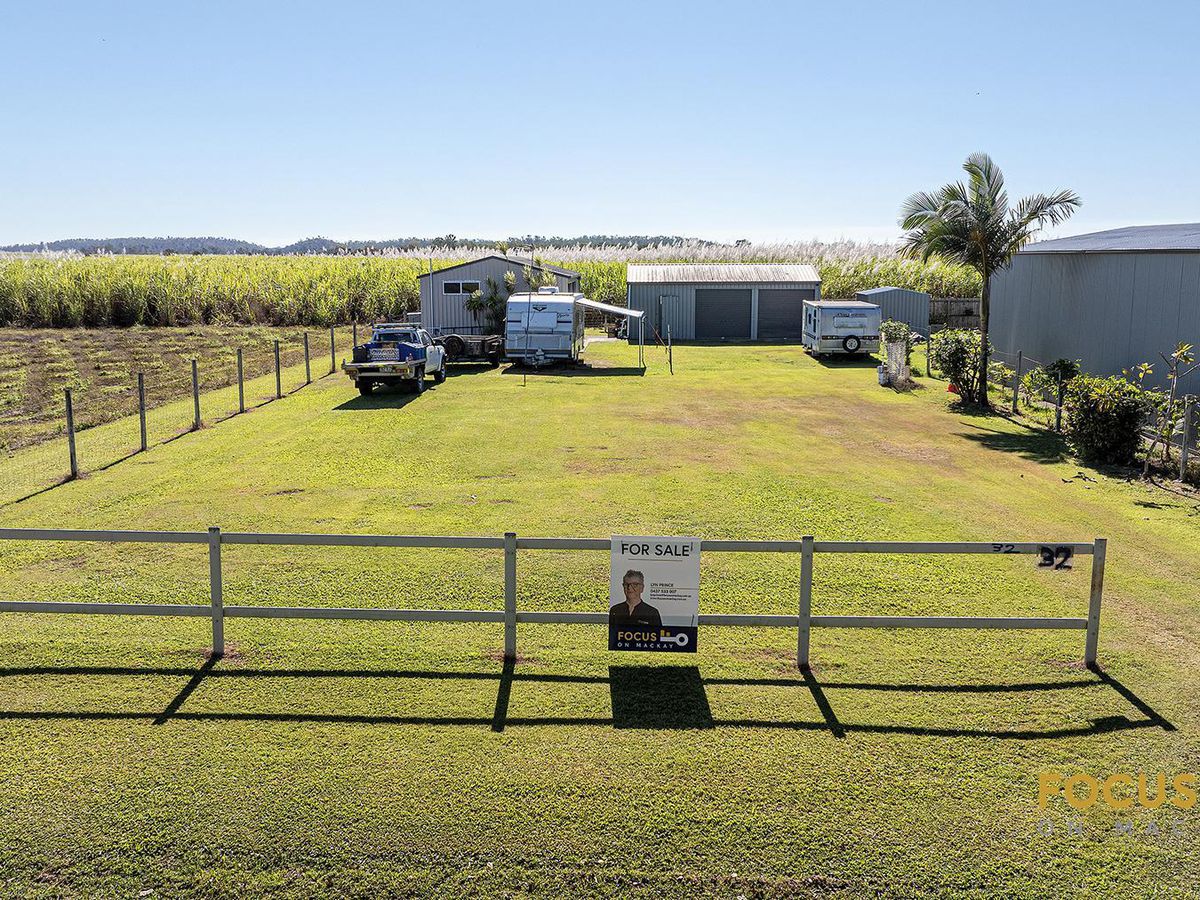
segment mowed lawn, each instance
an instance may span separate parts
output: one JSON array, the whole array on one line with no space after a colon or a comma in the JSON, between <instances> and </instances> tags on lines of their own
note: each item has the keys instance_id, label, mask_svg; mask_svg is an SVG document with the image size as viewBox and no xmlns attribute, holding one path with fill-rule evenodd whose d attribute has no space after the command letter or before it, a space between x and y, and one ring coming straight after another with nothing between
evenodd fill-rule
<instances>
[{"instance_id":1,"label":"mowed lawn","mask_svg":"<svg viewBox=\"0 0 1200 900\"><path fill-rule=\"evenodd\" d=\"M566 375L466 369L424 395L361 398L341 376L1 509L4 526L458 534L603 537L625 532L727 538L1110 541L1098 675L1082 667L1083 632L813 630L813 677L796 671L794 631L705 627L696 655L609 654L600 626L520 626L518 663L503 667L501 626L227 619L225 660L206 666L207 620L0 614L0 891L7 895L165 896L413 895L830 896L1192 895L1200 878L1200 810L1037 807L1038 773L1194 772L1199 768L1200 500L1080 467L1055 439L996 416L967 416L947 407L941 382L906 395L878 387L871 365L821 365L795 347L676 347L674 376L657 350L644 377L629 370L635 350L607 342L589 348L596 371ZM226 604L501 608L502 562L499 552L231 547L223 552ZM1084 616L1090 560L1065 573L1038 572L1031 557L818 556L814 613ZM207 603L207 560L202 546L0 544L0 598ZM800 560L786 555L706 554L701 611L795 613ZM522 609L604 610L607 602L607 554L521 551L518 601ZM61 448L46 444L0 463L61 474Z\"/></svg>"}]
</instances>

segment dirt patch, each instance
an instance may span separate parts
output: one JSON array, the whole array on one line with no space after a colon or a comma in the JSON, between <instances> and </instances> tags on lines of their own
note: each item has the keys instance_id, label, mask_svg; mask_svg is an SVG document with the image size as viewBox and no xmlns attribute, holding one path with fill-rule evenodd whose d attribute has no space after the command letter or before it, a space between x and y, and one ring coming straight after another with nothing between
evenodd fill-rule
<instances>
[{"instance_id":1,"label":"dirt patch","mask_svg":"<svg viewBox=\"0 0 1200 900\"><path fill-rule=\"evenodd\" d=\"M286 488L273 492L274 495L278 496L298 494L304 492L304 488Z\"/></svg>"}]
</instances>

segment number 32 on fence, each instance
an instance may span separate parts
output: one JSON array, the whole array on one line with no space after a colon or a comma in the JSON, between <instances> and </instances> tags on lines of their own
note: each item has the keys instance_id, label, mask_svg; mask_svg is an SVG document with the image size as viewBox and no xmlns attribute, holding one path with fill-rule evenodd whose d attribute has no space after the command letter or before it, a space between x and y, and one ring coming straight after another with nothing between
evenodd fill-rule
<instances>
[{"instance_id":1,"label":"number 32 on fence","mask_svg":"<svg viewBox=\"0 0 1200 900\"><path fill-rule=\"evenodd\" d=\"M1070 546L1059 546L1055 547L1039 546L1037 568L1056 570L1071 570L1074 548Z\"/></svg>"}]
</instances>

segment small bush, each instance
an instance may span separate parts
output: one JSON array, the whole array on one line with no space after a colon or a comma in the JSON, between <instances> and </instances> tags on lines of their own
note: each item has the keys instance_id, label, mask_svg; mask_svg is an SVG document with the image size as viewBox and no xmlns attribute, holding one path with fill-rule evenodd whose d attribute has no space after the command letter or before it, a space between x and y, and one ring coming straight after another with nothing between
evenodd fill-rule
<instances>
[{"instance_id":1,"label":"small bush","mask_svg":"<svg viewBox=\"0 0 1200 900\"><path fill-rule=\"evenodd\" d=\"M978 370L980 345L978 332L959 329L947 329L934 334L931 339L929 352L932 365L940 371L954 384L969 394L973 393L970 388Z\"/></svg>"},{"instance_id":2,"label":"small bush","mask_svg":"<svg viewBox=\"0 0 1200 900\"><path fill-rule=\"evenodd\" d=\"M1074 452L1088 462L1128 465L1133 463L1142 441L1140 430L1148 409L1147 393L1120 376L1101 377L1080 375L1072 380L1065 394L1064 405L1067 413L1065 435Z\"/></svg>"},{"instance_id":3,"label":"small bush","mask_svg":"<svg viewBox=\"0 0 1200 900\"><path fill-rule=\"evenodd\" d=\"M1001 362L995 361L990 361L988 368L988 379L993 384L1008 387L1012 385L1015 374L1015 370Z\"/></svg>"}]
</instances>

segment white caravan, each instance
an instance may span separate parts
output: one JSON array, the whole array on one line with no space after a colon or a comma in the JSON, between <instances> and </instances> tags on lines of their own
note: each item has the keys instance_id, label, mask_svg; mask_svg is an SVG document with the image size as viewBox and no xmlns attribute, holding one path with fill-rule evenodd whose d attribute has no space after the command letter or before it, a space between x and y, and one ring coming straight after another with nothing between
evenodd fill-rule
<instances>
[{"instance_id":1,"label":"white caravan","mask_svg":"<svg viewBox=\"0 0 1200 900\"><path fill-rule=\"evenodd\" d=\"M560 293L553 287L543 287L536 293L518 293L508 297L504 349L507 359L527 365L538 366L557 361L577 362L583 350L585 308L578 302L585 299L582 294Z\"/></svg>"},{"instance_id":2,"label":"white caravan","mask_svg":"<svg viewBox=\"0 0 1200 900\"><path fill-rule=\"evenodd\" d=\"M835 354L853 355L878 352L879 346L881 319L881 309L878 305L856 300L804 300L803 344L812 355Z\"/></svg>"}]
</instances>

